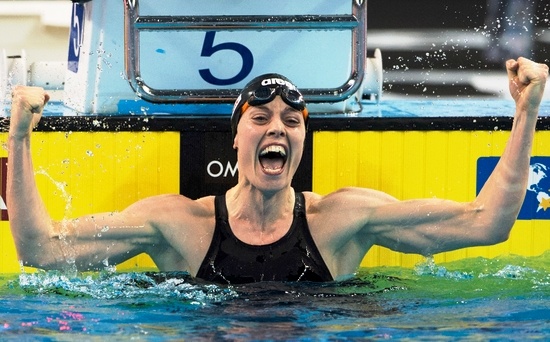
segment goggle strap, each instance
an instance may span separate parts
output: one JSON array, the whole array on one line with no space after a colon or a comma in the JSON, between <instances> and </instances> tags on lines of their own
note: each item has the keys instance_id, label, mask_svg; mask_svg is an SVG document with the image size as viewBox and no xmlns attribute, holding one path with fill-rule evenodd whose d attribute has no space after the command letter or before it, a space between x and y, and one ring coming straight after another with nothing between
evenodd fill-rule
<instances>
[{"instance_id":1,"label":"goggle strap","mask_svg":"<svg viewBox=\"0 0 550 342\"><path fill-rule=\"evenodd\" d=\"M250 105L247 100L246 103L245 101L241 108L241 112L240 115L242 115L250 106Z\"/></svg>"}]
</instances>

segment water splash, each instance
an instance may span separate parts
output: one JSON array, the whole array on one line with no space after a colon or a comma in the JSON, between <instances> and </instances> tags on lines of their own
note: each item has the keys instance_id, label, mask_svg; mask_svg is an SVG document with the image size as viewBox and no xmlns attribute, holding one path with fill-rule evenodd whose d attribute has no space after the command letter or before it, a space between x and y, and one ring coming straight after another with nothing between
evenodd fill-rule
<instances>
[{"instance_id":1,"label":"water splash","mask_svg":"<svg viewBox=\"0 0 550 342\"><path fill-rule=\"evenodd\" d=\"M72 225L70 221L65 219L61 221L61 228L59 234L59 238L61 242L62 255L65 257L66 267L64 270L68 274L74 276L77 274L77 269L75 260L76 258L76 253L72 241L68 238ZM65 202L64 217L69 217L72 209L72 196L67 192L66 188L67 184L65 183L54 180L52 176L47 173L45 169L42 168L35 172L38 175L44 175L57 189L60 192L61 196Z\"/></svg>"},{"instance_id":2,"label":"water splash","mask_svg":"<svg viewBox=\"0 0 550 342\"><path fill-rule=\"evenodd\" d=\"M433 257L428 257L425 261L416 265L414 269L417 275L422 276L426 276L428 275L441 278L454 279L470 279L474 277L470 272L460 271L450 271L445 267L436 265Z\"/></svg>"},{"instance_id":3,"label":"water splash","mask_svg":"<svg viewBox=\"0 0 550 342\"><path fill-rule=\"evenodd\" d=\"M72 208L72 196L67 192L66 188L67 184L56 180L43 168L41 168L34 173L37 175L41 175L46 177L56 188L61 194L62 199L65 201L65 207L64 211L66 216L71 212ZM66 159L62 161L63 164L67 164L68 160Z\"/></svg>"},{"instance_id":4,"label":"water splash","mask_svg":"<svg viewBox=\"0 0 550 342\"><path fill-rule=\"evenodd\" d=\"M212 284L203 284L194 282L187 272L165 272L161 273L151 272L139 272L123 273L103 272L77 277L73 277L61 272L47 271L49 272L24 273L20 274L18 280L18 286L27 293L34 294L58 294L73 297L88 297L98 299L120 299L143 298L149 299L162 298L188 301L192 304L198 304L202 305L229 300L239 296L232 287L223 287Z\"/></svg>"}]
</instances>

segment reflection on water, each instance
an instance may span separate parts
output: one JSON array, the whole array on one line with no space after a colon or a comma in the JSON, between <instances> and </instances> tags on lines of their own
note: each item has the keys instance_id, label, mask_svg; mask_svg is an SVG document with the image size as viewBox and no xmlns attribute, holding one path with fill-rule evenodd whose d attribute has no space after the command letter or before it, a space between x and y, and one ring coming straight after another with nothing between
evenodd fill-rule
<instances>
[{"instance_id":1,"label":"reflection on water","mask_svg":"<svg viewBox=\"0 0 550 342\"><path fill-rule=\"evenodd\" d=\"M35 337L70 338L81 335L90 336L120 335L126 338L147 338L163 340L168 338L253 339L286 340L290 339L401 338L458 338L507 339L518 334L526 338L541 338L550 332L547 324L550 313L550 252L538 257L522 257L514 256L492 259L477 258L437 265L430 258L413 269L394 267L362 269L354 279L338 283L264 283L234 286L221 286L198 281L181 272L90 273L72 277L55 271L6 276L1 281L4 312L0 313L0 338L24 334L30 338Z\"/></svg>"}]
</instances>

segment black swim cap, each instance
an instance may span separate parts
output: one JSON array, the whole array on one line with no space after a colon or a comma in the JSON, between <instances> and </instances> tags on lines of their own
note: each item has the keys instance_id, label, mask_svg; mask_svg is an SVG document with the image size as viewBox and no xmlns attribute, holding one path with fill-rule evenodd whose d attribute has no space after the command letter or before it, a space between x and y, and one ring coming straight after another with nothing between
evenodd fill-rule
<instances>
[{"instance_id":1,"label":"black swim cap","mask_svg":"<svg viewBox=\"0 0 550 342\"><path fill-rule=\"evenodd\" d=\"M237 126L244 111L250 106L256 106L271 102L279 94L284 102L293 108L302 112L307 130L308 112L304 99L297 87L287 78L279 74L273 73L269 73L257 77L250 81L243 89L235 102L231 117L231 126L233 137L235 137L237 130Z\"/></svg>"}]
</instances>

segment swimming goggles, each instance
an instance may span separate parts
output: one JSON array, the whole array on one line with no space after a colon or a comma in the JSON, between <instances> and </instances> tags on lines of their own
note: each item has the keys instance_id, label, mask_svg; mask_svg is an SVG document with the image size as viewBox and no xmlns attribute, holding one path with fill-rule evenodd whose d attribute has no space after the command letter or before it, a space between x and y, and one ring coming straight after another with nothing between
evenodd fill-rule
<instances>
[{"instance_id":1,"label":"swimming goggles","mask_svg":"<svg viewBox=\"0 0 550 342\"><path fill-rule=\"evenodd\" d=\"M281 86L274 87L262 86L257 89L249 93L249 98L243 105L241 109L241 114L247 110L249 106L259 106L273 101L278 94L286 104L302 113L306 120L308 116L308 112L302 94L296 90Z\"/></svg>"}]
</instances>

